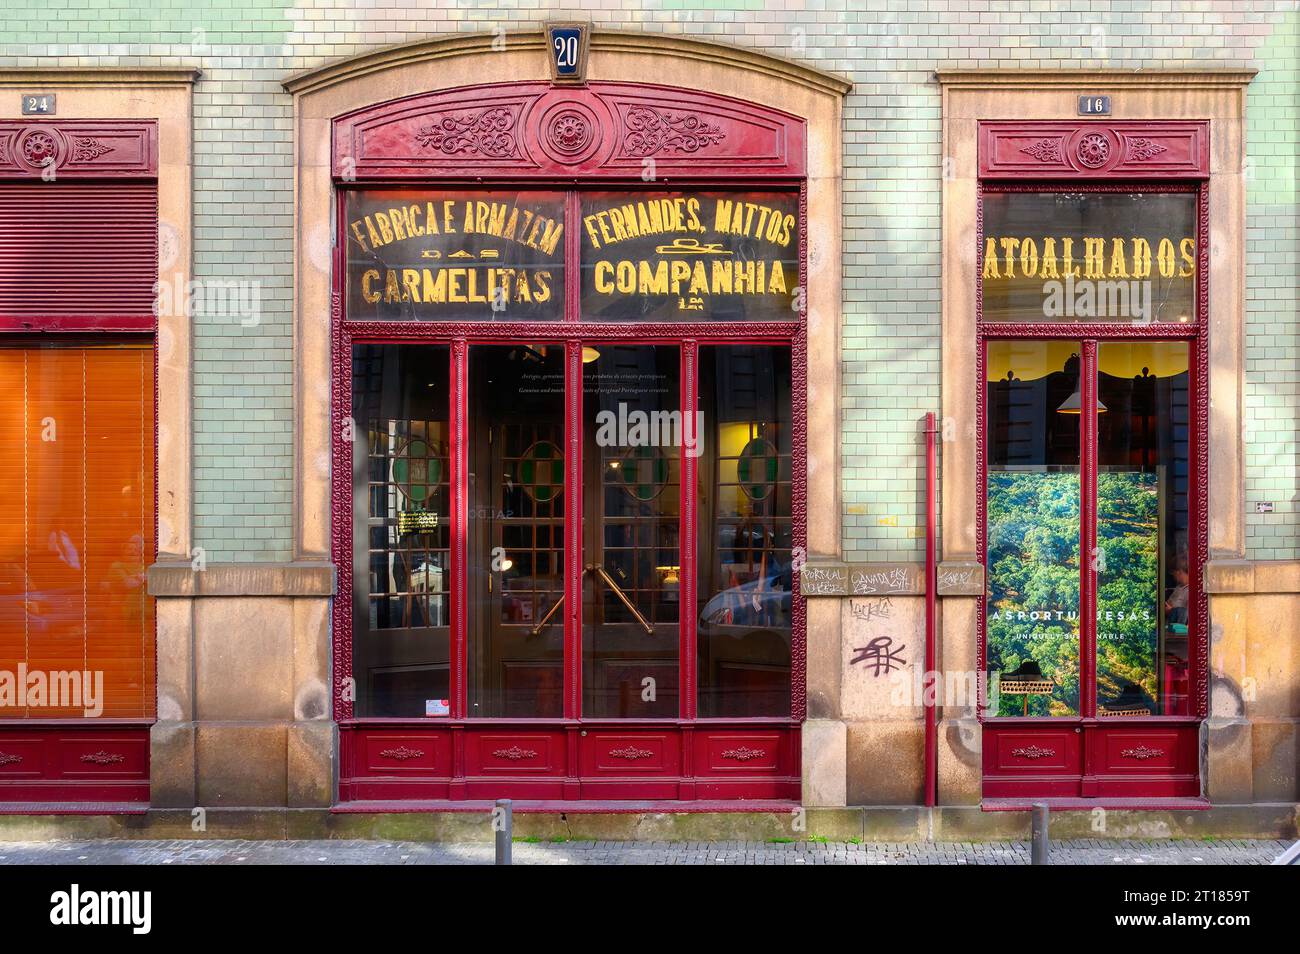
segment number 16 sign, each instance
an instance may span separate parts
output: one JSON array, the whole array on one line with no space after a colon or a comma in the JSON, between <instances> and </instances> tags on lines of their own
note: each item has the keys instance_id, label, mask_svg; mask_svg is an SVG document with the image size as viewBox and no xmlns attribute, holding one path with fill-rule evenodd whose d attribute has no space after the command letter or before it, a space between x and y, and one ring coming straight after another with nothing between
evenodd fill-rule
<instances>
[{"instance_id":1,"label":"number 16 sign","mask_svg":"<svg viewBox=\"0 0 1300 954\"><path fill-rule=\"evenodd\" d=\"M546 25L545 32L553 81L560 82L581 82L585 80L590 25L583 23L551 23Z\"/></svg>"}]
</instances>

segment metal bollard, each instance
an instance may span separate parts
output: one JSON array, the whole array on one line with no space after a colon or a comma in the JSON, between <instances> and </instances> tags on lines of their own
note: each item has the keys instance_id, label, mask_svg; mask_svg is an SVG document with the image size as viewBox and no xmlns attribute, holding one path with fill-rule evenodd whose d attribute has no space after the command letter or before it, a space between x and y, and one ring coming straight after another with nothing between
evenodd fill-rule
<instances>
[{"instance_id":1,"label":"metal bollard","mask_svg":"<svg viewBox=\"0 0 1300 954\"><path fill-rule=\"evenodd\" d=\"M512 837L513 827L512 804L511 799L497 799L494 812L495 840L495 865L512 865Z\"/></svg>"},{"instance_id":2,"label":"metal bollard","mask_svg":"<svg viewBox=\"0 0 1300 954\"><path fill-rule=\"evenodd\" d=\"M1049 865L1049 807L1046 803L1040 802L1034 804L1032 808L1032 828L1031 865Z\"/></svg>"}]
</instances>

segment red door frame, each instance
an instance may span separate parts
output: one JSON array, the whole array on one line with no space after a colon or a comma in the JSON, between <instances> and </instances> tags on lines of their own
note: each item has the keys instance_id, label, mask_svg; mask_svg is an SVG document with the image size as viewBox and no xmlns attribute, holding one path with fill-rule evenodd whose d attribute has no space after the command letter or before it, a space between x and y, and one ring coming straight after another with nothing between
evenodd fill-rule
<instances>
[{"instance_id":1,"label":"red door frame","mask_svg":"<svg viewBox=\"0 0 1300 954\"><path fill-rule=\"evenodd\" d=\"M340 803L398 800L456 801L506 796L525 799L614 800L798 799L801 787L799 729L805 714L805 615L797 575L792 573L791 712L784 718L698 719L696 702L695 585L697 502L694 491L682 496L679 649L681 707L677 719L636 720L584 719L581 715L582 347L588 343L662 344L680 347L682 417L692 428L698 399L698 350L701 345L774 344L790 346L792 370L792 539L796 549L806 544L806 327L802 309L794 320L768 323L599 323L580 320L580 200L586 191L750 190L799 192L799 286L806 287L806 127L801 118L726 97L667 87L610 82L565 89L538 82L458 88L382 104L334 119L332 163L336 188L335 235L345 236L345 193L352 188L421 184L441 190L510 188L566 190L566 292L563 322L378 322L349 320L345 313L346 239L336 243L331 308L332 366L332 539L339 586L334 603L334 713L340 728ZM450 345L452 490L451 717L435 719L355 719L349 694L352 654L353 452L344 428L352 413L351 346L363 343L421 343ZM472 344L562 342L566 350L566 548L563 718L515 720L467 718L467 599L468 349ZM421 129L449 120L471 133L413 159L411 142ZM475 141L473 131L487 117L506 140ZM683 454L681 486L696 487L697 461ZM655 163L656 179L642 179L648 161Z\"/></svg>"},{"instance_id":2,"label":"red door frame","mask_svg":"<svg viewBox=\"0 0 1300 954\"><path fill-rule=\"evenodd\" d=\"M0 813L29 811L35 806L68 806L58 810L95 812L107 807L144 810L149 801L150 755L149 733L155 719L29 719L0 719L0 752L7 756L0 764ZM0 121L0 183L16 183L32 189L57 188L59 183L112 185L116 183L157 184L159 168L157 121L16 119ZM158 359L156 343L156 314L111 306L97 313L61 310L56 301L44 305L38 313L0 310L0 343L15 344L146 341L153 345L154 448L154 537L156 550L158 519ZM9 282L36 277L21 264L4 263L0 272ZM115 261L114 249L106 249L99 268L112 271ZM155 613L154 708L156 713L157 671L157 617ZM156 187L154 225L148 237L157 242Z\"/></svg>"},{"instance_id":3,"label":"red door frame","mask_svg":"<svg viewBox=\"0 0 1300 954\"><path fill-rule=\"evenodd\" d=\"M1187 341L1192 385L1189 492L1189 554L1193 562L1189 591L1192 618L1191 715L1099 719L1096 712L1096 581L1087 556L1096 540L1097 415L1081 414L1080 715L1063 718L988 717L982 705L984 797L988 799L1038 797L1144 799L1201 795L1199 729L1208 709L1208 600L1201 575L1208 556L1208 396L1209 122L984 122L980 123L976 243L978 262L984 246L983 196L990 193L1051 191L1188 193L1196 196L1197 275L1194 322L1138 325L1106 322L985 322L981 280L976 281L977 351L976 387L977 547L980 564L987 566L986 341L1002 339L1082 340L1081 403L1085 409L1096 405L1098 343L1107 341L1142 340ZM979 601L977 639L980 670L986 673L986 600Z\"/></svg>"}]
</instances>

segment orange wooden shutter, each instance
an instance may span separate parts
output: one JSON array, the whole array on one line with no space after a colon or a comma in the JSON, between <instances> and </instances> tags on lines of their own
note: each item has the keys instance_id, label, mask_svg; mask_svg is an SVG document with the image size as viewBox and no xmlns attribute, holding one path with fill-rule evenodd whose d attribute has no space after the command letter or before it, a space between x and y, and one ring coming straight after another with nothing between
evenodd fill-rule
<instances>
[{"instance_id":1,"label":"orange wooden shutter","mask_svg":"<svg viewBox=\"0 0 1300 954\"><path fill-rule=\"evenodd\" d=\"M0 385L6 397L0 416L0 633L0 669L16 673L21 662L31 671L103 673L103 718L150 718L154 711L154 610L145 588L145 569L154 560L153 353L151 345L94 347L36 347L0 349ZM80 718L82 708L47 706L0 710L0 717Z\"/></svg>"}]
</instances>

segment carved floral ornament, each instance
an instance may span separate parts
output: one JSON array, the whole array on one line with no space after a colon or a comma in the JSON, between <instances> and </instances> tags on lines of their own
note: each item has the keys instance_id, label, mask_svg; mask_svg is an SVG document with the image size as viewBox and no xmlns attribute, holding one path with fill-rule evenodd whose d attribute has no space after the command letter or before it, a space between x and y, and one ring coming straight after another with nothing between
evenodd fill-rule
<instances>
[{"instance_id":1,"label":"carved floral ornament","mask_svg":"<svg viewBox=\"0 0 1300 954\"><path fill-rule=\"evenodd\" d=\"M407 747L404 745L398 747L385 749L381 750L380 755L384 757L402 761L423 757L425 754L423 750Z\"/></svg>"},{"instance_id":2,"label":"carved floral ornament","mask_svg":"<svg viewBox=\"0 0 1300 954\"><path fill-rule=\"evenodd\" d=\"M1164 755L1164 750L1159 748L1155 748L1144 745L1138 745L1137 747L1124 749L1121 752L1121 756L1145 761L1151 759L1159 757Z\"/></svg>"},{"instance_id":3,"label":"carved floral ornament","mask_svg":"<svg viewBox=\"0 0 1300 954\"><path fill-rule=\"evenodd\" d=\"M420 127L415 134L415 140L421 147L442 152L447 155L478 155L496 158L512 157L516 152L516 139L513 131L517 122L517 111L507 107L497 107L478 111L446 114L432 123Z\"/></svg>"},{"instance_id":4,"label":"carved floral ornament","mask_svg":"<svg viewBox=\"0 0 1300 954\"><path fill-rule=\"evenodd\" d=\"M1081 134L1059 133L1032 140L1018 148L1018 152L1046 165L1071 166L1091 172L1124 162L1147 162L1168 151L1169 147L1150 136L1126 136L1113 129L1098 129Z\"/></svg>"},{"instance_id":5,"label":"carved floral ornament","mask_svg":"<svg viewBox=\"0 0 1300 954\"><path fill-rule=\"evenodd\" d=\"M1019 147L1018 151L1041 163L1052 165L1068 165L1072 162L1085 169L1094 171L1110 165L1115 160L1140 163L1148 161L1168 151L1167 146L1147 136L1124 137L1112 129L1098 129L1075 137L1069 133L1044 136Z\"/></svg>"},{"instance_id":6,"label":"carved floral ornament","mask_svg":"<svg viewBox=\"0 0 1300 954\"><path fill-rule=\"evenodd\" d=\"M654 754L651 750L640 748L633 745L626 746L609 750L609 756L632 761L648 758Z\"/></svg>"},{"instance_id":7,"label":"carved floral ornament","mask_svg":"<svg viewBox=\"0 0 1300 954\"><path fill-rule=\"evenodd\" d=\"M724 758L732 760L744 762L759 758L766 754L763 749L757 749L742 745L737 748L725 750L721 753Z\"/></svg>"},{"instance_id":8,"label":"carved floral ornament","mask_svg":"<svg viewBox=\"0 0 1300 954\"><path fill-rule=\"evenodd\" d=\"M93 753L83 754L80 758L80 762L101 765L105 765L121 763L125 762L125 756L118 753L110 753L103 750L100 750Z\"/></svg>"},{"instance_id":9,"label":"carved floral ornament","mask_svg":"<svg viewBox=\"0 0 1300 954\"><path fill-rule=\"evenodd\" d=\"M81 164L91 163L116 151L114 147L91 135L79 135L72 131L58 129L51 125L33 125L18 130L10 139L0 131L0 163L17 165L33 172L42 172L50 167L60 169L70 163Z\"/></svg>"},{"instance_id":10,"label":"carved floral ornament","mask_svg":"<svg viewBox=\"0 0 1300 954\"><path fill-rule=\"evenodd\" d=\"M1030 745L1030 746L1013 749L1011 754L1016 757L1026 758L1032 760L1055 756L1057 752L1053 749L1036 745Z\"/></svg>"},{"instance_id":11,"label":"carved floral ornament","mask_svg":"<svg viewBox=\"0 0 1300 954\"><path fill-rule=\"evenodd\" d=\"M517 158L521 144L520 128L521 106L503 105L489 108L448 112L416 129L413 140L421 149L451 156L473 156L495 159ZM664 154L691 155L726 141L727 133L718 122L710 122L697 113L683 109L660 109L645 104L628 107L621 117L621 147L626 156L642 159ZM589 157L599 144L602 133L598 120L586 105L573 101L545 111L539 121L538 140L545 154L562 163L575 164Z\"/></svg>"},{"instance_id":12,"label":"carved floral ornament","mask_svg":"<svg viewBox=\"0 0 1300 954\"><path fill-rule=\"evenodd\" d=\"M535 758L538 754L536 750L522 748L516 744L508 748L495 749L492 753L493 757L514 761L518 761Z\"/></svg>"}]
</instances>

